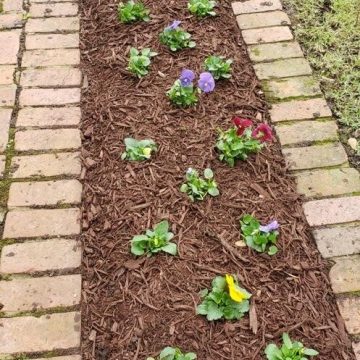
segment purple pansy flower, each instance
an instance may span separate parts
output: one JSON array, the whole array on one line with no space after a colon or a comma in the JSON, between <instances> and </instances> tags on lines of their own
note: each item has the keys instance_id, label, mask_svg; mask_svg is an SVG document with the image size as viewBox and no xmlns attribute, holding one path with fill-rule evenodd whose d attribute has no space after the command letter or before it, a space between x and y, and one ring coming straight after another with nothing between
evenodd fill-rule
<instances>
[{"instance_id":1,"label":"purple pansy flower","mask_svg":"<svg viewBox=\"0 0 360 360\"><path fill-rule=\"evenodd\" d=\"M184 87L192 85L192 81L195 79L195 75L194 72L188 69L183 69L181 73L180 78L179 77L182 86Z\"/></svg>"},{"instance_id":2,"label":"purple pansy flower","mask_svg":"<svg viewBox=\"0 0 360 360\"><path fill-rule=\"evenodd\" d=\"M259 229L261 232L268 233L277 230L279 227L279 225L277 221L275 220L264 226L262 225L260 225Z\"/></svg>"},{"instance_id":3,"label":"purple pansy flower","mask_svg":"<svg viewBox=\"0 0 360 360\"><path fill-rule=\"evenodd\" d=\"M178 28L181 23L182 22L178 20L174 20L176 21L172 21L174 22L165 29L169 30L174 30Z\"/></svg>"},{"instance_id":4,"label":"purple pansy flower","mask_svg":"<svg viewBox=\"0 0 360 360\"><path fill-rule=\"evenodd\" d=\"M207 72L204 72L200 74L200 79L199 77L198 85L201 90L206 93L212 92L214 90L215 86L215 81L211 73Z\"/></svg>"}]
</instances>

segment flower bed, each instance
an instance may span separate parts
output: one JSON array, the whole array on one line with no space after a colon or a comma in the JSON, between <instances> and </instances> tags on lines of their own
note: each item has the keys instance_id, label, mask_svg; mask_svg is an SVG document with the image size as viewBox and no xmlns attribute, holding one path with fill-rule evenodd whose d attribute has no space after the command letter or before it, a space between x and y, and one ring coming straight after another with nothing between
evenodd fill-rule
<instances>
[{"instance_id":1,"label":"flower bed","mask_svg":"<svg viewBox=\"0 0 360 360\"><path fill-rule=\"evenodd\" d=\"M293 182L286 174L283 160L277 142L265 146L253 143L258 138L269 137L268 128L257 126L268 120L266 106L238 31L228 1L222 1L215 9L217 16L198 18L190 14L185 0L145 2L150 11L150 22L118 23L116 2L106 0L100 3L89 0L82 0L82 65L88 84L83 95L84 164L86 168L83 223L84 263L83 308L83 359L136 359L157 358L162 349L169 354L177 347L191 359L194 352L200 360L229 359L265 359L265 347L270 355L280 348L282 334L288 332L293 341L299 340L308 348L320 351L317 359L338 360L347 354L352 360L342 325L338 326L337 309L328 284L326 264L322 261L308 233ZM204 72L204 61L213 54L232 60L232 78L216 80L215 90L197 92L198 102L190 107L177 107L166 94L185 69L191 69L197 77ZM176 19L181 19L183 27L197 45L174 52L159 41L159 34ZM156 53L141 80L128 69L130 48L140 49L147 48ZM227 152L226 160L234 157L236 161L221 161L222 141L233 141L236 135L245 137L240 141L258 153ZM213 312L211 295L215 293L223 293L222 314ZM257 232L250 240L241 237L250 227ZM236 125L230 138L219 138ZM284 336L284 346L291 346L291 340ZM198 87L207 89L208 78ZM240 122L233 117L253 120ZM195 169L201 178L193 179ZM242 306L233 307L232 301Z\"/></svg>"}]
</instances>

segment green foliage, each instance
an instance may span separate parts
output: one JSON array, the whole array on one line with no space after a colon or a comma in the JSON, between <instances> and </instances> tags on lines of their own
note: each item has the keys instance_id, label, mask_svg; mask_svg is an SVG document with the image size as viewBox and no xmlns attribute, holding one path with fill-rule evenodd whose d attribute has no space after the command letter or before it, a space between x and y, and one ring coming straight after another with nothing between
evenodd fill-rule
<instances>
[{"instance_id":1,"label":"green foliage","mask_svg":"<svg viewBox=\"0 0 360 360\"><path fill-rule=\"evenodd\" d=\"M157 52L152 52L150 48L145 48L140 51L134 48L130 48L130 57L128 66L128 70L140 78L148 74L148 69L151 63L151 57L157 56Z\"/></svg>"},{"instance_id":2,"label":"green foliage","mask_svg":"<svg viewBox=\"0 0 360 360\"><path fill-rule=\"evenodd\" d=\"M227 79L231 77L231 66L233 62L234 61L230 59L224 60L225 58L222 56L218 56L212 55L214 56L210 56L205 60L204 65L205 70L211 73L213 76L215 80L220 80L218 79L223 78Z\"/></svg>"},{"instance_id":3,"label":"green foliage","mask_svg":"<svg viewBox=\"0 0 360 360\"><path fill-rule=\"evenodd\" d=\"M138 140L131 138L125 138L124 141L126 148L125 152L121 156L122 160L128 159L126 160L139 161L146 160L150 159L152 152L157 150L157 147L154 141L146 139L142 140Z\"/></svg>"},{"instance_id":4,"label":"green foliage","mask_svg":"<svg viewBox=\"0 0 360 360\"><path fill-rule=\"evenodd\" d=\"M242 135L240 136L237 135L237 129L234 127L226 131L219 130L219 136L216 145L215 145L219 152L219 159L228 163L232 168L235 164L235 161L239 159L242 160L246 160L249 154L259 152L263 148L263 144L259 140L252 138L251 133L251 129L246 129Z\"/></svg>"},{"instance_id":5,"label":"green foliage","mask_svg":"<svg viewBox=\"0 0 360 360\"><path fill-rule=\"evenodd\" d=\"M245 214L240 221L242 235L244 238L247 245L252 248L258 252L263 252L267 251L268 255L273 255L277 253L278 249L275 245L277 241L278 231L264 232L260 231L260 222L249 214Z\"/></svg>"},{"instance_id":6,"label":"green foliage","mask_svg":"<svg viewBox=\"0 0 360 360\"><path fill-rule=\"evenodd\" d=\"M197 171L193 169L189 168L186 173L186 182L181 186L180 191L188 194L189 198L193 201L198 200L203 200L207 194L208 194L214 197L219 195L219 190L218 190L216 181L213 179L214 175L212 170L208 168L204 170L204 178L200 177Z\"/></svg>"},{"instance_id":7,"label":"green foliage","mask_svg":"<svg viewBox=\"0 0 360 360\"><path fill-rule=\"evenodd\" d=\"M208 15L213 16L217 15L216 14L215 10L214 12L213 10L216 4L216 2L211 0L189 0L188 4L188 8L191 13L196 15L200 17L204 17Z\"/></svg>"},{"instance_id":8,"label":"green foliage","mask_svg":"<svg viewBox=\"0 0 360 360\"><path fill-rule=\"evenodd\" d=\"M281 348L274 344L270 344L266 347L265 352L265 356L266 354L268 360L307 360L309 355L310 357L318 355L318 353L316 350L305 348L301 342L296 341L292 342L287 333L283 333L283 344Z\"/></svg>"},{"instance_id":9,"label":"green foliage","mask_svg":"<svg viewBox=\"0 0 360 360\"><path fill-rule=\"evenodd\" d=\"M161 352L157 360L189 360L195 360L197 357L195 353L189 353L183 354L181 350L178 348L169 347L165 347ZM156 360L155 358L149 357L151 358L147 358L147 360Z\"/></svg>"},{"instance_id":10,"label":"green foliage","mask_svg":"<svg viewBox=\"0 0 360 360\"><path fill-rule=\"evenodd\" d=\"M187 86L182 86L180 80L176 80L170 90L166 93L169 98L171 102L181 107L186 107L197 104L198 99L197 97L198 91L193 85Z\"/></svg>"},{"instance_id":11,"label":"green foliage","mask_svg":"<svg viewBox=\"0 0 360 360\"><path fill-rule=\"evenodd\" d=\"M185 48L193 48L197 45L196 44L195 42L191 40L191 34L185 31L180 27L179 27L172 29L170 27L166 27L160 35L160 42L165 45L169 47L170 50L174 52Z\"/></svg>"},{"instance_id":12,"label":"green foliage","mask_svg":"<svg viewBox=\"0 0 360 360\"><path fill-rule=\"evenodd\" d=\"M205 288L200 294L203 300L201 304L197 306L197 314L204 315L206 316L208 321L218 320L223 318L227 320L238 320L243 317L245 313L249 311L249 303L248 299L252 296L246 290L240 287L236 281L235 285L238 291L242 293L244 297L242 301L236 301L231 298L228 285L224 276L216 276L212 282L212 288L210 292Z\"/></svg>"},{"instance_id":13,"label":"green foliage","mask_svg":"<svg viewBox=\"0 0 360 360\"><path fill-rule=\"evenodd\" d=\"M132 0L130 0L125 4L121 2L120 2L118 6L118 17L121 23L128 23L138 21L149 21L150 19L149 15L150 11L140 2L136 2Z\"/></svg>"},{"instance_id":14,"label":"green foliage","mask_svg":"<svg viewBox=\"0 0 360 360\"><path fill-rule=\"evenodd\" d=\"M168 253L172 255L177 255L177 245L169 241L174 237L173 233L169 232L169 226L168 221L163 221L155 226L153 230L147 230L144 235L137 235L132 238L131 243L131 253L138 256L146 254L149 256L152 254L155 254L161 251Z\"/></svg>"}]
</instances>

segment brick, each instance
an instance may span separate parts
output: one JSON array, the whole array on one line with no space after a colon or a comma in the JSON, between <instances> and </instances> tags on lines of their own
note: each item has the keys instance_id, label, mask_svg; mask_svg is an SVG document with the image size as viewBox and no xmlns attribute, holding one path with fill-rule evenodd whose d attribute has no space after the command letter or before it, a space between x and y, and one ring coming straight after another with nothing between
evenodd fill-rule
<instances>
[{"instance_id":1,"label":"brick","mask_svg":"<svg viewBox=\"0 0 360 360\"><path fill-rule=\"evenodd\" d=\"M15 71L15 67L10 65L6 65L4 66L0 66L0 85L10 85L14 83L13 79L13 75Z\"/></svg>"},{"instance_id":2,"label":"brick","mask_svg":"<svg viewBox=\"0 0 360 360\"><path fill-rule=\"evenodd\" d=\"M67 209L47 209L15 210L10 210L7 215L5 222L4 234L3 238L20 238L43 237L76 235L80 233L80 210L76 208L71 208Z\"/></svg>"},{"instance_id":3,"label":"brick","mask_svg":"<svg viewBox=\"0 0 360 360\"><path fill-rule=\"evenodd\" d=\"M0 155L0 177L1 179L4 175L5 169L5 164L6 160L4 155Z\"/></svg>"},{"instance_id":4,"label":"brick","mask_svg":"<svg viewBox=\"0 0 360 360\"><path fill-rule=\"evenodd\" d=\"M306 218L310 226L319 226L324 225L346 223L360 220L360 196L347 197L328 199L316 200L307 202L303 205Z\"/></svg>"},{"instance_id":5,"label":"brick","mask_svg":"<svg viewBox=\"0 0 360 360\"><path fill-rule=\"evenodd\" d=\"M1 253L0 272L7 274L30 273L46 271L63 270L70 270L79 268L81 264L81 247L79 242L71 239L58 239L54 239L39 241L27 241L23 243L18 243L10 245L4 246Z\"/></svg>"},{"instance_id":6,"label":"brick","mask_svg":"<svg viewBox=\"0 0 360 360\"><path fill-rule=\"evenodd\" d=\"M355 254L360 253L360 226L348 225L338 226L329 228L325 228L313 230L313 235L316 241L319 250L324 258L329 258L339 256L346 256Z\"/></svg>"},{"instance_id":7,"label":"brick","mask_svg":"<svg viewBox=\"0 0 360 360\"><path fill-rule=\"evenodd\" d=\"M303 76L301 77L296 77L285 79L281 79L271 80L265 81L263 86L266 96L270 98L270 100L281 100L294 97L314 96L322 94L318 83L313 77L309 76Z\"/></svg>"},{"instance_id":8,"label":"brick","mask_svg":"<svg viewBox=\"0 0 360 360\"><path fill-rule=\"evenodd\" d=\"M20 151L45 150L57 150L74 149L78 149L81 145L80 131L77 129L46 129L42 130L32 130L20 131L16 132L15 137L15 150Z\"/></svg>"},{"instance_id":9,"label":"brick","mask_svg":"<svg viewBox=\"0 0 360 360\"><path fill-rule=\"evenodd\" d=\"M9 109L2 109L6 111L4 112L0 110L0 152L5 152L7 146L9 134L9 130L11 118L11 110Z\"/></svg>"},{"instance_id":10,"label":"brick","mask_svg":"<svg viewBox=\"0 0 360 360\"><path fill-rule=\"evenodd\" d=\"M7 13L8 12L22 12L23 10L23 0L3 0L2 6L3 8L3 12Z\"/></svg>"},{"instance_id":11,"label":"brick","mask_svg":"<svg viewBox=\"0 0 360 360\"><path fill-rule=\"evenodd\" d=\"M22 26L22 14L16 14L18 13L12 14L13 13L7 14L2 13L0 17L0 30L10 29L21 28Z\"/></svg>"},{"instance_id":12,"label":"brick","mask_svg":"<svg viewBox=\"0 0 360 360\"><path fill-rule=\"evenodd\" d=\"M6 44L6 46L1 48L0 57L0 64L17 64L17 55L19 50L20 42L20 30L13 30L9 31L4 31L0 32L0 44Z\"/></svg>"},{"instance_id":13,"label":"brick","mask_svg":"<svg viewBox=\"0 0 360 360\"><path fill-rule=\"evenodd\" d=\"M14 85L10 85L6 86L0 86L0 107L13 107L15 103L16 93L16 86Z\"/></svg>"},{"instance_id":14,"label":"brick","mask_svg":"<svg viewBox=\"0 0 360 360\"><path fill-rule=\"evenodd\" d=\"M290 42L270 43L266 44L254 45L249 46L248 48L250 59L254 62L259 62L275 60L279 59L296 58L302 58L303 54L299 44L296 42L292 41Z\"/></svg>"},{"instance_id":15,"label":"brick","mask_svg":"<svg viewBox=\"0 0 360 360\"><path fill-rule=\"evenodd\" d=\"M73 16L77 15L78 11L78 5L75 3L65 2L67 3L57 3L35 4L31 4L29 13L32 18L46 17L69 16Z\"/></svg>"},{"instance_id":16,"label":"brick","mask_svg":"<svg viewBox=\"0 0 360 360\"><path fill-rule=\"evenodd\" d=\"M338 305L339 309L341 315L344 320L346 329L348 333L352 335L356 335L360 334L360 297L348 297L346 298L342 298L337 300Z\"/></svg>"},{"instance_id":17,"label":"brick","mask_svg":"<svg viewBox=\"0 0 360 360\"><path fill-rule=\"evenodd\" d=\"M360 342L356 343L354 343L352 344L356 359L356 360L360 360Z\"/></svg>"},{"instance_id":18,"label":"brick","mask_svg":"<svg viewBox=\"0 0 360 360\"><path fill-rule=\"evenodd\" d=\"M335 293L343 293L356 291L360 290L360 255L353 255L355 256L344 257L340 257L334 258L335 264L331 269L329 274L332 287Z\"/></svg>"},{"instance_id":19,"label":"brick","mask_svg":"<svg viewBox=\"0 0 360 360\"><path fill-rule=\"evenodd\" d=\"M21 91L20 96L20 106L40 106L59 105L76 104L80 102L80 88L51 89L44 89L26 88Z\"/></svg>"},{"instance_id":20,"label":"brick","mask_svg":"<svg viewBox=\"0 0 360 360\"><path fill-rule=\"evenodd\" d=\"M22 72L20 84L24 87L69 87L76 86L80 87L81 83L81 73L78 68L68 67L53 67L55 68L33 69L27 69Z\"/></svg>"},{"instance_id":21,"label":"brick","mask_svg":"<svg viewBox=\"0 0 360 360\"><path fill-rule=\"evenodd\" d=\"M79 31L79 17L72 17L64 18L60 17L58 18L47 18L29 19L26 23L25 29L26 33L46 33L68 31Z\"/></svg>"},{"instance_id":22,"label":"brick","mask_svg":"<svg viewBox=\"0 0 360 360\"><path fill-rule=\"evenodd\" d=\"M26 44L26 50L43 49L66 48L79 48L79 33L73 33L71 34L39 34L27 35L25 44Z\"/></svg>"},{"instance_id":23,"label":"brick","mask_svg":"<svg viewBox=\"0 0 360 360\"><path fill-rule=\"evenodd\" d=\"M310 66L306 59L302 58L297 58L293 59L286 59L276 60L272 62L266 63L255 64L254 67L257 77L261 80L275 78L281 78L295 76L307 75L311 75L312 71Z\"/></svg>"},{"instance_id":24,"label":"brick","mask_svg":"<svg viewBox=\"0 0 360 360\"><path fill-rule=\"evenodd\" d=\"M233 10L236 16L237 15L246 13L253 13L270 11L277 10L282 10L282 6L280 0L271 0L267 1L261 0L248 0L244 2L233 2L232 5Z\"/></svg>"},{"instance_id":25,"label":"brick","mask_svg":"<svg viewBox=\"0 0 360 360\"><path fill-rule=\"evenodd\" d=\"M242 35L244 40L247 45L257 44L264 43L271 43L285 41L293 40L293 36L289 27L287 26L277 26L273 27L264 28L256 29L250 29L242 31Z\"/></svg>"},{"instance_id":26,"label":"brick","mask_svg":"<svg viewBox=\"0 0 360 360\"><path fill-rule=\"evenodd\" d=\"M80 303L81 293L81 275L71 275L50 277L30 278L24 278L14 279L10 281L0 281L0 293L3 294L1 298L1 302L3 306L2 311L6 313L14 313L22 311L28 311L46 309L57 307L71 307Z\"/></svg>"},{"instance_id":27,"label":"brick","mask_svg":"<svg viewBox=\"0 0 360 360\"><path fill-rule=\"evenodd\" d=\"M17 119L16 127L53 127L74 126L78 126L80 122L81 118L81 112L79 107L68 107L64 108L26 108L20 109Z\"/></svg>"},{"instance_id":28,"label":"brick","mask_svg":"<svg viewBox=\"0 0 360 360\"><path fill-rule=\"evenodd\" d=\"M352 168L342 168L338 169L315 170L303 172L296 174L297 188L298 192L308 197L325 197L342 195L360 192L360 176L358 171Z\"/></svg>"},{"instance_id":29,"label":"brick","mask_svg":"<svg viewBox=\"0 0 360 360\"><path fill-rule=\"evenodd\" d=\"M53 206L63 204L78 204L81 202L82 186L78 180L60 180L56 181L23 182L13 182L10 187L8 203L9 208L15 207L46 206Z\"/></svg>"},{"instance_id":30,"label":"brick","mask_svg":"<svg viewBox=\"0 0 360 360\"><path fill-rule=\"evenodd\" d=\"M79 157L79 153L58 153L54 154L45 154L22 156L17 156L13 157L10 171L13 178L23 178L36 177L68 175L69 176L79 176L81 171L81 162Z\"/></svg>"},{"instance_id":31,"label":"brick","mask_svg":"<svg viewBox=\"0 0 360 360\"><path fill-rule=\"evenodd\" d=\"M49 49L45 50L31 50L25 51L22 61L22 67L42 67L46 66L69 65L79 65L80 61L80 53L78 49Z\"/></svg>"},{"instance_id":32,"label":"brick","mask_svg":"<svg viewBox=\"0 0 360 360\"><path fill-rule=\"evenodd\" d=\"M272 12L246 14L238 15L236 18L238 25L241 30L256 28L285 25L289 25L291 24L290 20L288 16L285 12L281 11L270 11Z\"/></svg>"},{"instance_id":33,"label":"brick","mask_svg":"<svg viewBox=\"0 0 360 360\"><path fill-rule=\"evenodd\" d=\"M331 143L333 144L318 145L296 148L286 148L282 150L282 151L289 166L290 170L302 170L318 168L341 165L347 164L347 155L344 149L341 144L337 143Z\"/></svg>"},{"instance_id":34,"label":"brick","mask_svg":"<svg viewBox=\"0 0 360 360\"><path fill-rule=\"evenodd\" d=\"M0 353L5 354L10 354L59 350L63 350L80 347L81 314L77 312L66 313L48 314L39 317L25 316L21 317L5 318L0 319Z\"/></svg>"},{"instance_id":35,"label":"brick","mask_svg":"<svg viewBox=\"0 0 360 360\"><path fill-rule=\"evenodd\" d=\"M273 104L270 113L272 121L275 122L293 120L303 120L314 119L318 118L331 117L332 115L331 111L326 102L324 98L313 98L315 99L303 100L298 100L276 104Z\"/></svg>"},{"instance_id":36,"label":"brick","mask_svg":"<svg viewBox=\"0 0 360 360\"><path fill-rule=\"evenodd\" d=\"M288 145L293 145L305 143L309 143L319 141L334 141L338 140L338 129L337 125L335 121L307 121L303 122L298 122L287 125L276 126L276 134L278 135L281 145L285 146Z\"/></svg>"}]
</instances>

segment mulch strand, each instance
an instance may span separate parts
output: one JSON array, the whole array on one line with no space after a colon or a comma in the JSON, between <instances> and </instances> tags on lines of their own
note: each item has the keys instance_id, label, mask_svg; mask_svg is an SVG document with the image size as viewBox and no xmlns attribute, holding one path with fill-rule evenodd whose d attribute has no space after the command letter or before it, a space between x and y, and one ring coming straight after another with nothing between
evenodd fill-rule
<instances>
[{"instance_id":1,"label":"mulch strand","mask_svg":"<svg viewBox=\"0 0 360 360\"><path fill-rule=\"evenodd\" d=\"M149 0L144 3L151 9L152 19L149 23L120 24L117 19L117 3L113 0L81 0L81 28L82 70L86 78L82 99L84 147L82 155L86 172L84 176L83 231L82 238L84 250L83 269L82 342L84 359L142 360L155 355L166 346L177 346L186 351L196 352L199 360L238 359L265 359L264 348L270 342L278 342L283 332L289 332L291 337L320 352L319 360L354 360L343 322L338 312L328 279L328 265L319 255L303 216L300 197L296 193L294 182L287 174L279 144L275 141L260 153L231 168L218 160L214 147L218 128L228 129L235 114L260 122L269 120L265 101L232 13L229 0L220 0L216 17L199 20L188 13L185 0ZM185 67L201 73L203 60L212 53L234 59L233 78L217 82L215 92L201 95L199 103L194 108L178 109L170 104L165 94ZM252 293L250 312L239 321L225 321L209 322L194 311L200 300L199 291L209 287L215 275L237 274L242 286ZM239 219L246 213L251 213L264 223L277 218L280 224L279 253L272 257L235 244L240 238ZM151 257L135 257L129 252L131 238L165 219L170 222L180 254L175 257L161 253ZM192 204L179 190L188 166L201 170L212 167L220 190L220 196ZM159 43L158 34L175 19L183 20L182 27L191 33L197 44L196 48L173 53ZM124 149L123 138L152 139L159 145L159 150L148 162L131 162L119 160ZM140 80L127 73L128 51L133 46L138 48L149 47L160 54L153 61L149 75Z\"/></svg>"}]
</instances>

